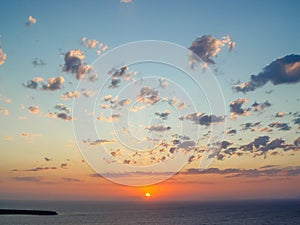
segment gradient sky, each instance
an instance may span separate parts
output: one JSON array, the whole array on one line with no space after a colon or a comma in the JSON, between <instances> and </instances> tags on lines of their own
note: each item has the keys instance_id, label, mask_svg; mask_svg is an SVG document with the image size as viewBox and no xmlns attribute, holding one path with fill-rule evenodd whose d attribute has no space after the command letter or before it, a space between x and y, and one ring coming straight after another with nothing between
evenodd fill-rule
<instances>
[{"instance_id":1,"label":"gradient sky","mask_svg":"<svg viewBox=\"0 0 300 225\"><path fill-rule=\"evenodd\" d=\"M0 49L7 58L0 63L0 155L0 199L132 200L140 200L147 191L152 193L153 199L166 200L244 199L252 198L294 198L300 196L300 148L299 73L300 61L297 57L300 51L299 12L300 3L296 1L158 1L136 0L125 2L104 0L100 1L10 1L1 3L0 26ZM97 70L97 50L101 50L101 56L118 46L131 42L146 40L159 40L171 42L189 48L198 36L206 40L209 34L213 43L204 42L209 50L219 43L220 50L210 57L215 63L206 62L210 69L199 69L203 75L212 75L218 82L223 92L226 111L224 117L226 121L223 144L228 143L219 153L212 164L204 171L197 170L203 152L192 152L195 157L176 175L163 182L151 186L133 187L117 184L97 175L84 159L76 144L72 122L82 119L72 115L74 98L63 98L64 94L76 91L79 80L75 78L78 71L67 70L69 63L65 58L76 49L84 53L85 59L80 61L81 66L92 65ZM174 138L185 144L183 139L171 135L179 134L178 121L185 121L190 131L200 129L201 139L196 145L201 149L206 148L210 125L197 124L204 115L187 115L195 112L190 108L181 120L176 115L176 110L164 102L144 104L147 99L136 104L139 108L130 119L135 135L142 139L152 135L159 138L163 136L169 145L152 159L148 154L142 162L132 156L136 151L129 152L116 141L111 128L112 122L125 121L122 117L112 120L111 112L97 106L111 103L102 99L109 94L115 97L122 88L148 76L158 77L137 87L150 86L170 100L174 96L187 103L184 94L177 94L178 87L168 81L168 88L159 87L159 77L172 80L181 86L192 99L198 111L207 115L211 113L205 98L183 72L173 67L155 63L129 65L127 72L128 80L120 74L121 65L116 63L112 69L121 76L120 88L109 88L109 79L102 94L98 96L93 114L100 140L77 138L78 147L86 146L93 152L95 148L106 146L109 152L121 163L145 165L160 162L174 145ZM112 177L122 177L123 181L134 179L150 179L161 176L168 172L168 168L141 174L130 171L117 171L106 166L102 171ZM236 86L250 81L253 74L259 76L254 91L237 91ZM292 82L283 81L275 85L271 82L283 73L281 68L293 68L281 76L297 77ZM150 132L151 126L165 122L164 127L171 126L172 130ZM55 86L47 86L48 78L64 77L64 82ZM30 88L29 82L42 77L45 83L37 82L38 88ZM164 112L170 109L170 113L164 121L155 112ZM79 89L81 99L93 99L84 96L84 90ZM97 47L93 48L88 40L97 40ZM292 54L292 62L287 62L285 57ZM268 83L257 86L267 76ZM230 36L230 42L223 41L226 35ZM235 47L229 50L229 44L235 42ZM270 66L271 75L263 68ZM136 97L133 87L129 95ZM126 99L119 94L118 101ZM128 104L119 104L120 110ZM191 153L187 148L179 151ZM30 15L36 20L27 21ZM150 109L144 113L143 107ZM108 76L102 73L97 76Z\"/></svg>"}]
</instances>

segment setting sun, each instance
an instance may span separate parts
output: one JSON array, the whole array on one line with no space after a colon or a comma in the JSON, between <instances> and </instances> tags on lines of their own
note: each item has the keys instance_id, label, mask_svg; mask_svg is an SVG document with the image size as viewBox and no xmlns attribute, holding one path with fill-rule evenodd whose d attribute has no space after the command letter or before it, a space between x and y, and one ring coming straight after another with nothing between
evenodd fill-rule
<instances>
[{"instance_id":1,"label":"setting sun","mask_svg":"<svg viewBox=\"0 0 300 225\"><path fill-rule=\"evenodd\" d=\"M145 197L151 197L151 195L148 191L146 194L145 192Z\"/></svg>"}]
</instances>

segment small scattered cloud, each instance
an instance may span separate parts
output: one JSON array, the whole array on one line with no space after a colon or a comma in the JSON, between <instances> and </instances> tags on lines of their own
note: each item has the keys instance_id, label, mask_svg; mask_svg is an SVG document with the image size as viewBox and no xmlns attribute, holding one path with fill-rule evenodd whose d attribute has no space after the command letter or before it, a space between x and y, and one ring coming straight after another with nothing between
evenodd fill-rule
<instances>
[{"instance_id":1,"label":"small scattered cloud","mask_svg":"<svg viewBox=\"0 0 300 225\"><path fill-rule=\"evenodd\" d=\"M158 112L160 111L156 112L155 111L155 115L156 115L162 119L162 120L166 120L168 117L170 113L170 110L165 110L165 112Z\"/></svg>"},{"instance_id":2,"label":"small scattered cloud","mask_svg":"<svg viewBox=\"0 0 300 225\"><path fill-rule=\"evenodd\" d=\"M134 1L132 0L120 0L120 3L132 3Z\"/></svg>"},{"instance_id":3,"label":"small scattered cloud","mask_svg":"<svg viewBox=\"0 0 300 225\"><path fill-rule=\"evenodd\" d=\"M275 115L276 118L284 117L286 114L285 112L277 112Z\"/></svg>"},{"instance_id":4,"label":"small scattered cloud","mask_svg":"<svg viewBox=\"0 0 300 225\"><path fill-rule=\"evenodd\" d=\"M261 124L261 122L248 122L244 124L241 124L242 128L242 130L245 130L254 129L260 126Z\"/></svg>"},{"instance_id":5,"label":"small scattered cloud","mask_svg":"<svg viewBox=\"0 0 300 225\"><path fill-rule=\"evenodd\" d=\"M120 114L116 114L118 113L114 114L110 115L112 116L103 117L101 116L97 117L97 120L102 121L108 122L110 123L118 121L120 117Z\"/></svg>"},{"instance_id":6,"label":"small scattered cloud","mask_svg":"<svg viewBox=\"0 0 300 225\"><path fill-rule=\"evenodd\" d=\"M82 93L82 95L88 98L94 97L93 96L97 93L95 91L85 90L83 90Z\"/></svg>"},{"instance_id":7,"label":"small scattered cloud","mask_svg":"<svg viewBox=\"0 0 300 225\"><path fill-rule=\"evenodd\" d=\"M292 54L275 60L265 67L262 72L257 75L252 75L249 82L234 84L233 88L235 91L244 93L252 91L263 86L270 81L274 85L295 83L300 81L300 55Z\"/></svg>"},{"instance_id":8,"label":"small scattered cloud","mask_svg":"<svg viewBox=\"0 0 300 225\"><path fill-rule=\"evenodd\" d=\"M161 100L159 91L155 90L148 86L145 87L141 88L140 93L137 97L137 102L145 103L148 104L152 105Z\"/></svg>"},{"instance_id":9,"label":"small scattered cloud","mask_svg":"<svg viewBox=\"0 0 300 225\"><path fill-rule=\"evenodd\" d=\"M38 66L43 66L47 64L42 60L43 59L34 58L32 62L32 63L35 67Z\"/></svg>"},{"instance_id":10,"label":"small scattered cloud","mask_svg":"<svg viewBox=\"0 0 300 225\"><path fill-rule=\"evenodd\" d=\"M226 130L225 133L225 134L229 134L232 135L237 134L237 130L235 129L228 129L230 130Z\"/></svg>"},{"instance_id":11,"label":"small scattered cloud","mask_svg":"<svg viewBox=\"0 0 300 225\"><path fill-rule=\"evenodd\" d=\"M0 48L0 65L4 64L6 59L7 58L5 53L3 51L1 47Z\"/></svg>"},{"instance_id":12,"label":"small scattered cloud","mask_svg":"<svg viewBox=\"0 0 300 225\"><path fill-rule=\"evenodd\" d=\"M65 113L70 113L71 112L71 108L68 107L62 104L58 104L54 106L54 108L60 111L67 112Z\"/></svg>"},{"instance_id":13,"label":"small scattered cloud","mask_svg":"<svg viewBox=\"0 0 300 225\"><path fill-rule=\"evenodd\" d=\"M272 128L278 128L278 130L285 131L287 131L291 129L291 128L287 123L281 122L273 122L268 125L268 126Z\"/></svg>"},{"instance_id":14,"label":"small scattered cloud","mask_svg":"<svg viewBox=\"0 0 300 225\"><path fill-rule=\"evenodd\" d=\"M25 24L27 26L29 26L33 24L36 24L37 20L37 19L30 15L27 20Z\"/></svg>"},{"instance_id":15,"label":"small scattered cloud","mask_svg":"<svg viewBox=\"0 0 300 225\"><path fill-rule=\"evenodd\" d=\"M44 157L44 160L47 162L52 161L52 159L48 157Z\"/></svg>"},{"instance_id":16,"label":"small scattered cloud","mask_svg":"<svg viewBox=\"0 0 300 225\"><path fill-rule=\"evenodd\" d=\"M80 96L80 92L76 91L69 91L71 92L67 92L61 95L60 98L63 100L67 100L73 98L78 98Z\"/></svg>"},{"instance_id":17,"label":"small scattered cloud","mask_svg":"<svg viewBox=\"0 0 300 225\"><path fill-rule=\"evenodd\" d=\"M129 69L129 67L128 66L123 66L119 68L117 67L113 68L107 73L111 76L111 80L109 88L118 88L122 80L120 79L123 79L127 81L130 79L131 75L136 75L137 73L132 71L128 71Z\"/></svg>"},{"instance_id":18,"label":"small scattered cloud","mask_svg":"<svg viewBox=\"0 0 300 225\"><path fill-rule=\"evenodd\" d=\"M158 125L151 125L153 126L148 126L144 128L150 131L159 132L163 132L167 131L171 129L172 128L168 126Z\"/></svg>"},{"instance_id":19,"label":"small scattered cloud","mask_svg":"<svg viewBox=\"0 0 300 225\"><path fill-rule=\"evenodd\" d=\"M37 106L32 106L28 107L29 112L33 114L38 114L39 112L39 107Z\"/></svg>"},{"instance_id":20,"label":"small scattered cloud","mask_svg":"<svg viewBox=\"0 0 300 225\"><path fill-rule=\"evenodd\" d=\"M159 81L159 85L160 87L165 89L166 88L170 85L169 84L167 80L163 78L160 78Z\"/></svg>"},{"instance_id":21,"label":"small scattered cloud","mask_svg":"<svg viewBox=\"0 0 300 225\"><path fill-rule=\"evenodd\" d=\"M208 115L198 112L194 112L196 113L192 113L185 116L179 117L179 120L183 120L183 119L187 120L191 120L192 121L196 124L207 126L210 126L212 124L220 123L224 122L225 117L224 116Z\"/></svg>"},{"instance_id":22,"label":"small scattered cloud","mask_svg":"<svg viewBox=\"0 0 300 225\"><path fill-rule=\"evenodd\" d=\"M86 38L88 37L83 37L81 40L81 44L82 44L87 48L92 49L96 49L97 56L98 55L102 54L101 53L106 51L108 47L107 45L104 45L104 43L97 41L99 40L91 39Z\"/></svg>"},{"instance_id":23,"label":"small scattered cloud","mask_svg":"<svg viewBox=\"0 0 300 225\"><path fill-rule=\"evenodd\" d=\"M30 134L28 133L21 133L20 136L26 138L30 136Z\"/></svg>"},{"instance_id":24,"label":"small scattered cloud","mask_svg":"<svg viewBox=\"0 0 300 225\"><path fill-rule=\"evenodd\" d=\"M1 111L4 116L8 116L9 115L9 111L8 110L1 107L0 108L0 113Z\"/></svg>"},{"instance_id":25,"label":"small scattered cloud","mask_svg":"<svg viewBox=\"0 0 300 225\"><path fill-rule=\"evenodd\" d=\"M271 103L269 101L261 102L263 103L258 103L255 101L251 106L252 111L256 112L264 110L266 108L271 106Z\"/></svg>"},{"instance_id":26,"label":"small scattered cloud","mask_svg":"<svg viewBox=\"0 0 300 225\"><path fill-rule=\"evenodd\" d=\"M62 89L63 86L62 86L64 82L64 78L61 76L60 76L56 78L49 78L47 83L45 83L43 78L39 77L34 78L34 79L29 81L25 84L23 84L24 87L32 89L48 90L52 91Z\"/></svg>"},{"instance_id":27,"label":"small scattered cloud","mask_svg":"<svg viewBox=\"0 0 300 225\"><path fill-rule=\"evenodd\" d=\"M60 168L64 169L68 169L69 168L69 164L67 163L61 163Z\"/></svg>"},{"instance_id":28,"label":"small scattered cloud","mask_svg":"<svg viewBox=\"0 0 300 225\"><path fill-rule=\"evenodd\" d=\"M73 119L71 115L70 117L68 114L61 112L63 113L58 113L57 116L57 118L59 118L63 120L70 121Z\"/></svg>"},{"instance_id":29,"label":"small scattered cloud","mask_svg":"<svg viewBox=\"0 0 300 225\"><path fill-rule=\"evenodd\" d=\"M235 100L230 103L230 110L231 114L230 115L231 119L235 119L237 115L241 115L244 116L248 115L248 113L249 109L244 109L243 110L242 105L248 101L248 99L246 98L239 98Z\"/></svg>"}]
</instances>

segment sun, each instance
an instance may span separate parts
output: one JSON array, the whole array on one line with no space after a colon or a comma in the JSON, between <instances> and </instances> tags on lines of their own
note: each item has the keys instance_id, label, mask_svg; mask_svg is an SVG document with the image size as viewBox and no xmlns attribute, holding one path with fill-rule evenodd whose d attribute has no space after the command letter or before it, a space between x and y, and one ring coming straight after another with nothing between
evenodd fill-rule
<instances>
[{"instance_id":1,"label":"sun","mask_svg":"<svg viewBox=\"0 0 300 225\"><path fill-rule=\"evenodd\" d=\"M146 192L145 194L145 198L146 196L147 198L151 197L151 194L148 192Z\"/></svg>"}]
</instances>

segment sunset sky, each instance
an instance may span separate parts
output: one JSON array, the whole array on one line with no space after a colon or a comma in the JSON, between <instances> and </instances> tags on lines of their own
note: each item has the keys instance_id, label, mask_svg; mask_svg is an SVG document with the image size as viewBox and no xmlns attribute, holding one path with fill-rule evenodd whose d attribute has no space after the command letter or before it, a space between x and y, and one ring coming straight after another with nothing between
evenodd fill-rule
<instances>
[{"instance_id":1,"label":"sunset sky","mask_svg":"<svg viewBox=\"0 0 300 225\"><path fill-rule=\"evenodd\" d=\"M159 1L154 0L50 1L20 1L14 0L1 3L0 26L0 199L134 200L144 200L147 192L151 194L151 200L202 200L276 198L300 198L300 58L299 1ZM149 53L154 59L146 62L138 62Z\"/></svg>"}]
</instances>

